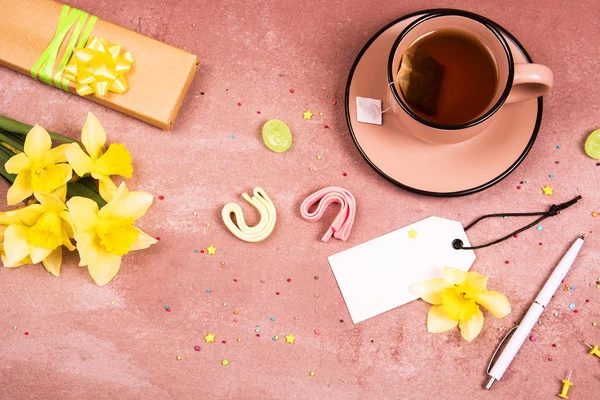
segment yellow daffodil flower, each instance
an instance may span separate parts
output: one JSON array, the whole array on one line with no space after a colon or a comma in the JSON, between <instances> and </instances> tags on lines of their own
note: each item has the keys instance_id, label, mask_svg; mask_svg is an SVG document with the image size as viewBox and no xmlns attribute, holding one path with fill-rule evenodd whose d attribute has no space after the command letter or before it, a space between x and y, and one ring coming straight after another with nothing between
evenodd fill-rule
<instances>
[{"instance_id":1,"label":"yellow daffodil flower","mask_svg":"<svg viewBox=\"0 0 600 400\"><path fill-rule=\"evenodd\" d=\"M51 193L69 181L72 177L72 167L66 163L67 159L65 153L69 145L65 144L51 149L52 144L51 139L47 131L40 126L36 125L27 134L24 144L24 152L15 155L6 162L5 168L8 173L18 175L7 193L7 200L9 205L14 205L30 197L34 192Z\"/></svg>"},{"instance_id":2,"label":"yellow daffodil flower","mask_svg":"<svg viewBox=\"0 0 600 400\"><path fill-rule=\"evenodd\" d=\"M153 196L144 192L129 192L126 185L122 183L111 201L99 210L97 203L87 198L79 197L73 197L67 203L75 228L75 237L81 260L80 266L87 266L90 274L97 285L102 286L110 282L119 271L122 257L131 251L145 249L158 241L134 226L134 222L143 216L152 204Z\"/></svg>"},{"instance_id":3,"label":"yellow daffodil flower","mask_svg":"<svg viewBox=\"0 0 600 400\"><path fill-rule=\"evenodd\" d=\"M14 215L7 215L8 213L4 212L0 212L0 260L2 261L3 265L8 266L7 261L4 242L5 236L5 232L9 225L16 224L21 224L20 220ZM15 267L20 266L26 264L32 264L30 259L28 256L21 260L14 265L11 266Z\"/></svg>"},{"instance_id":4,"label":"yellow daffodil flower","mask_svg":"<svg viewBox=\"0 0 600 400\"><path fill-rule=\"evenodd\" d=\"M470 342L478 336L483 326L484 318L479 306L483 306L497 318L503 318L511 312L511 308L508 299L502 294L496 291L488 291L486 286L488 278L476 272L466 272L445 266L443 278L435 278L417 284L413 286L414 293L432 305L427 318L427 327L429 332L436 333L444 332L454 328L458 325L464 339Z\"/></svg>"},{"instance_id":5,"label":"yellow daffodil flower","mask_svg":"<svg viewBox=\"0 0 600 400\"><path fill-rule=\"evenodd\" d=\"M82 129L81 140L88 154L85 153L77 143L70 144L66 154L67 158L73 169L80 177L89 174L95 179L99 180L99 191L101 196L108 202L113 198L117 190L116 186L110 178L111 175L118 175L129 179L133 174L132 159L130 154L123 144L111 144L106 150L106 134L101 124L95 115L89 112L85 123Z\"/></svg>"},{"instance_id":6,"label":"yellow daffodil flower","mask_svg":"<svg viewBox=\"0 0 600 400\"><path fill-rule=\"evenodd\" d=\"M66 246L71 251L75 249L70 239L74 237L74 231L70 216L65 205L58 197L49 194L36 192L34 195L39 204L35 204L16 210L5 213L9 223L4 232L4 248L5 256L4 263L5 267L13 267L22 265L26 259L32 264L42 262L47 271L56 276L60 275L60 269L62 261L62 245Z\"/></svg>"}]
</instances>

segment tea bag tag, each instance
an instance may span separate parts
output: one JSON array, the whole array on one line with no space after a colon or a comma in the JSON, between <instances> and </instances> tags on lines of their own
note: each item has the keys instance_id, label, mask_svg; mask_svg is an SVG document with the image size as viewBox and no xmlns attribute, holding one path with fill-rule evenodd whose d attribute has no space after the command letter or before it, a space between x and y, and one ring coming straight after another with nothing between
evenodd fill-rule
<instances>
[{"instance_id":1,"label":"tea bag tag","mask_svg":"<svg viewBox=\"0 0 600 400\"><path fill-rule=\"evenodd\" d=\"M378 125L382 125L382 101L378 99L366 98L357 96L356 99L357 110L356 113L358 122L374 124Z\"/></svg>"},{"instance_id":2,"label":"tea bag tag","mask_svg":"<svg viewBox=\"0 0 600 400\"><path fill-rule=\"evenodd\" d=\"M413 285L424 280L443 276L444 266L449 266L466 272L475 260L474 250L457 250L452 247L452 241L458 238L465 243L470 243L460 222L436 217L430 217L329 257L329 262L353 322L357 323L417 299L412 290Z\"/></svg>"}]
</instances>

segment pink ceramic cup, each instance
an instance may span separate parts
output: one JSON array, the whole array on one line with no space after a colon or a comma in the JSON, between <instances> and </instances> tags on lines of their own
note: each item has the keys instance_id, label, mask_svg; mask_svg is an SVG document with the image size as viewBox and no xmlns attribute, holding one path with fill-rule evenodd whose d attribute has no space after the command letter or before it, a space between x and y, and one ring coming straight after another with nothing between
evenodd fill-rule
<instances>
[{"instance_id":1,"label":"pink ceramic cup","mask_svg":"<svg viewBox=\"0 0 600 400\"><path fill-rule=\"evenodd\" d=\"M404 127L414 136L426 142L437 144L450 144L457 143L470 139L485 130L492 122L503 105L517 102L541 96L551 88L553 83L553 74L549 68L541 64L514 63L510 48L503 35L485 18L468 12L457 10L442 10L429 13L408 25L395 41L390 53L388 63L389 103L391 108ZM439 29L446 28L460 30L478 39L489 51L496 63L498 82L494 96L486 110L474 120L455 125L442 125L427 120L415 113L408 105L396 80L396 76L400 67L402 56L407 49L420 38Z\"/></svg>"}]
</instances>

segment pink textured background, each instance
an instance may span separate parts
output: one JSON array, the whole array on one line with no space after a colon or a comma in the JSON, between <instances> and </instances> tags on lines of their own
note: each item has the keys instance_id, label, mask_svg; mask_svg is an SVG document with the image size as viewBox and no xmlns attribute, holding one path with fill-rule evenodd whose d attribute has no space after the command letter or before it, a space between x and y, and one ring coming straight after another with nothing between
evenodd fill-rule
<instances>
[{"instance_id":1,"label":"pink textured background","mask_svg":"<svg viewBox=\"0 0 600 400\"><path fill-rule=\"evenodd\" d=\"M600 390L598 362L578 340L599 343L600 293L594 282L600 274L598 223L590 214L600 208L600 167L581 150L588 133L600 125L599 46L600 12L596 1L401 1L276 2L131 0L126 2L71 0L70 4L121 25L198 54L203 63L187 97L173 131L166 132L5 69L0 70L0 113L77 138L88 110L96 113L112 141L125 143L134 155L136 171L128 186L163 196L141 222L141 228L162 239L153 249L128 255L117 278L103 289L95 286L74 255L68 257L60 278L51 277L40 265L0 270L0 398L77 399L209 399L423 399L440 398L549 399L559 391L569 369L574 369L572 399L596 399ZM509 29L524 45L535 60L554 69L556 86L544 102L544 116L539 138L527 159L510 177L487 191L464 198L440 199L422 197L400 190L379 177L361 158L348 134L343 109L343 94L349 69L363 44L384 25L408 12L439 6L462 8L483 14ZM419 300L353 327L325 257L430 215L468 221L487 212L541 210L579 194L585 197L581 203L545 223L543 232L532 230L495 247L478 251L474 269L491 277L490 287L509 295L514 312L502 321L487 314L484 331L473 343L463 342L457 330L443 334L428 334L424 325L428 306ZM559 291L534 332L537 342L528 341L503 379L488 394L481 388L488 360L506 329L518 322L559 258L578 234L593 231L567 281L575 291ZM256 186L262 186L277 204L279 221L273 235L261 244L246 244L233 237L220 222L221 206ZM297 210L304 197L323 186L344 186L356 195L359 205L357 221L349 242L319 242L328 222L304 223ZM266 151L257 132L269 117L287 121L294 133L294 145L285 155ZM489 222L469 234L475 243L491 239L523 222L512 219ZM218 248L216 257L193 252L211 244ZM539 189L549 183L556 191L552 198L544 197ZM203 337L208 331L217 335L216 343L204 344ZM316 113L312 121L301 120L306 108ZM284 334L294 333L296 344L285 344ZM569 312L569 303L575 303L580 313ZM8 187L0 183L2 199ZM261 336L254 336L259 323Z\"/></svg>"}]
</instances>

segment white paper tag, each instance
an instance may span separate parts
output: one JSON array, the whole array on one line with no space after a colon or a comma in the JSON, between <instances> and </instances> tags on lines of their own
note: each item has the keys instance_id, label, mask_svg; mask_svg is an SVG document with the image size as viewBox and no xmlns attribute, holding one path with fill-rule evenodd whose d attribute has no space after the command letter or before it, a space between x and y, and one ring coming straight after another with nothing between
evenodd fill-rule
<instances>
[{"instance_id":1,"label":"white paper tag","mask_svg":"<svg viewBox=\"0 0 600 400\"><path fill-rule=\"evenodd\" d=\"M357 107L357 121L360 122L381 125L382 123L382 104L381 100L377 99L358 97L356 97Z\"/></svg>"},{"instance_id":2,"label":"white paper tag","mask_svg":"<svg viewBox=\"0 0 600 400\"><path fill-rule=\"evenodd\" d=\"M471 250L457 250L452 247L452 240L461 239L465 246L471 246L460 222L436 217L430 217L329 257L329 262L354 324L385 312L416 299L411 289L414 284L424 280L443 276L444 266L449 266L466 272L475 261L475 253Z\"/></svg>"}]
</instances>

